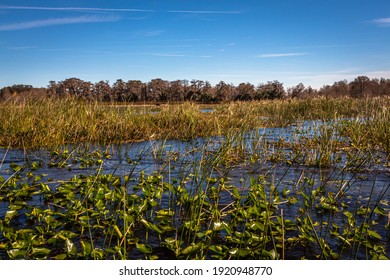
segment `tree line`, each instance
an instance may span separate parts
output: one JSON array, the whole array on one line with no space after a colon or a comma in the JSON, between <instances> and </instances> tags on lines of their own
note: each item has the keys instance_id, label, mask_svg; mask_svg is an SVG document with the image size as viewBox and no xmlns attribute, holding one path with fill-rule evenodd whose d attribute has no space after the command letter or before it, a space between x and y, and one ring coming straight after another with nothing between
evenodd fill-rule
<instances>
[{"instance_id":1,"label":"tree line","mask_svg":"<svg viewBox=\"0 0 390 280\"><path fill-rule=\"evenodd\" d=\"M0 100L6 100L14 96L28 97L35 96L56 96L60 97L71 96L82 99L109 102L181 102L188 101L206 103L214 103L230 101L245 101L271 99L316 97L318 96L335 97L348 96L357 98L361 97L390 95L390 79L371 79L365 76L359 76L349 83L345 80L336 82L332 85L326 85L317 90L299 83L298 85L285 89L282 83L277 80L259 84L256 86L250 83L241 83L236 86L221 81L213 86L208 81L196 80L181 80L169 81L157 78L145 83L139 80L131 80L125 81L119 79L111 85L108 81L101 81L94 83L76 78L69 78L58 82L51 80L46 88L35 88L30 85L16 85L5 87L0 90Z\"/></svg>"}]
</instances>

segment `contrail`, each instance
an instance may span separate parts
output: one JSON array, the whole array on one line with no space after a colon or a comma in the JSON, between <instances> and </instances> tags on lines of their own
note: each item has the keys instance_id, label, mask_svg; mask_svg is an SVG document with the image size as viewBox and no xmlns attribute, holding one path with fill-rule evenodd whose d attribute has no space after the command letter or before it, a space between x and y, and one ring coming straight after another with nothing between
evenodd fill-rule
<instances>
[{"instance_id":1,"label":"contrail","mask_svg":"<svg viewBox=\"0 0 390 280\"><path fill-rule=\"evenodd\" d=\"M75 7L51 7L29 6L12 6L0 5L0 9L24 10L39 10L60 11L73 11L88 12L86 11L95 12L146 12L155 12L154 10L138 9L116 8L97 8Z\"/></svg>"},{"instance_id":2,"label":"contrail","mask_svg":"<svg viewBox=\"0 0 390 280\"><path fill-rule=\"evenodd\" d=\"M90 12L157 12L156 10L142 9L118 8L112 8L78 7L54 7L32 6L16 6L0 5L0 9L19 10L38 10L61 11L67 11ZM159 12L176 13L180 13L201 14L240 14L242 11L232 11L210 10L171 10L167 11L161 11Z\"/></svg>"},{"instance_id":3,"label":"contrail","mask_svg":"<svg viewBox=\"0 0 390 280\"><path fill-rule=\"evenodd\" d=\"M71 24L84 23L105 22L109 22L116 21L120 18L116 17L107 17L85 16L79 17L57 18L52 19L40 20L24 22L16 23L12 24L0 25L0 31L4 31L21 30L37 28L49 26L60 25Z\"/></svg>"}]
</instances>

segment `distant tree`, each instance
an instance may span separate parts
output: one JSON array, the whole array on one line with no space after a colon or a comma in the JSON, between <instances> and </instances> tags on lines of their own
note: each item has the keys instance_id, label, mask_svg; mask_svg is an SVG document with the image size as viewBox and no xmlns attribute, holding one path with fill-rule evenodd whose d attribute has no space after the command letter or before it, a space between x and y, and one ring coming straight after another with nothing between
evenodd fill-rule
<instances>
[{"instance_id":1,"label":"distant tree","mask_svg":"<svg viewBox=\"0 0 390 280\"><path fill-rule=\"evenodd\" d=\"M235 91L235 95L234 99L236 100L243 101L248 101L253 99L255 94L255 88L253 84L249 83L241 83L236 87Z\"/></svg>"},{"instance_id":2,"label":"distant tree","mask_svg":"<svg viewBox=\"0 0 390 280\"><path fill-rule=\"evenodd\" d=\"M292 87L287 90L287 95L291 98L299 98L303 97L303 95L305 91L305 86L301 83L300 83L297 85Z\"/></svg>"},{"instance_id":3,"label":"distant tree","mask_svg":"<svg viewBox=\"0 0 390 280\"><path fill-rule=\"evenodd\" d=\"M314 97L318 96L318 90L314 89L310 86L309 85L306 89L305 87L304 93L303 91L302 97L306 98L310 97Z\"/></svg>"},{"instance_id":4,"label":"distant tree","mask_svg":"<svg viewBox=\"0 0 390 280\"><path fill-rule=\"evenodd\" d=\"M226 101L230 101L233 100L234 87L230 84L226 84L225 82L221 81L215 86L215 100L218 102Z\"/></svg>"},{"instance_id":5,"label":"distant tree","mask_svg":"<svg viewBox=\"0 0 390 280\"><path fill-rule=\"evenodd\" d=\"M349 86L347 81L346 80L342 80L342 81L335 82L333 85L333 88L335 97L337 97L348 96L349 92Z\"/></svg>"},{"instance_id":6,"label":"distant tree","mask_svg":"<svg viewBox=\"0 0 390 280\"><path fill-rule=\"evenodd\" d=\"M204 82L203 86L201 89L200 94L197 101L205 103L211 103L215 102L215 88L207 81L205 82Z\"/></svg>"},{"instance_id":7,"label":"distant tree","mask_svg":"<svg viewBox=\"0 0 390 280\"><path fill-rule=\"evenodd\" d=\"M157 79L153 79L148 83L147 92L147 101L161 101L163 102L168 100L169 96L169 82L158 78Z\"/></svg>"},{"instance_id":8,"label":"distant tree","mask_svg":"<svg viewBox=\"0 0 390 280\"><path fill-rule=\"evenodd\" d=\"M18 84L14 84L16 85L6 87L3 89L7 88L10 93L13 94L19 94L25 92L27 92L33 89L33 87L32 85Z\"/></svg>"},{"instance_id":9,"label":"distant tree","mask_svg":"<svg viewBox=\"0 0 390 280\"><path fill-rule=\"evenodd\" d=\"M47 87L47 93L51 96L55 96L59 93L57 91L59 90L59 86L56 81L49 81L49 85Z\"/></svg>"},{"instance_id":10,"label":"distant tree","mask_svg":"<svg viewBox=\"0 0 390 280\"><path fill-rule=\"evenodd\" d=\"M114 82L111 89L112 91L112 93L117 101L125 101L126 96L128 92L128 90L125 82L121 79L117 79L115 83Z\"/></svg>"},{"instance_id":11,"label":"distant tree","mask_svg":"<svg viewBox=\"0 0 390 280\"><path fill-rule=\"evenodd\" d=\"M202 94L203 87L205 86L205 82L201 80L198 80L194 79L192 80L191 81L189 87L186 94L185 99L189 101L199 101Z\"/></svg>"},{"instance_id":12,"label":"distant tree","mask_svg":"<svg viewBox=\"0 0 390 280\"><path fill-rule=\"evenodd\" d=\"M114 94L108 81L99 81L93 85L93 87L91 91L92 94L88 97L100 101L110 101L112 102L116 100L116 98Z\"/></svg>"},{"instance_id":13,"label":"distant tree","mask_svg":"<svg viewBox=\"0 0 390 280\"><path fill-rule=\"evenodd\" d=\"M146 86L142 81L138 80L130 80L126 82L126 88L127 90L125 95L124 96L123 101L131 102L135 102L143 100L145 100L146 96Z\"/></svg>"},{"instance_id":14,"label":"distant tree","mask_svg":"<svg viewBox=\"0 0 390 280\"><path fill-rule=\"evenodd\" d=\"M367 96L371 94L370 89L370 79L366 76L358 76L356 79L349 84L350 86L350 95L353 97L362 97Z\"/></svg>"},{"instance_id":15,"label":"distant tree","mask_svg":"<svg viewBox=\"0 0 390 280\"><path fill-rule=\"evenodd\" d=\"M336 82L332 85L324 85L320 90L320 95L323 96L334 98L340 97L343 96L348 96L349 94L349 85L347 81L345 80L343 80L341 81Z\"/></svg>"},{"instance_id":16,"label":"distant tree","mask_svg":"<svg viewBox=\"0 0 390 280\"><path fill-rule=\"evenodd\" d=\"M0 92L0 99L2 100L6 100L11 97L12 94L9 87L5 87L1 89Z\"/></svg>"},{"instance_id":17,"label":"distant tree","mask_svg":"<svg viewBox=\"0 0 390 280\"><path fill-rule=\"evenodd\" d=\"M380 96L384 96L386 95L390 96L390 79L381 78L379 82L379 94Z\"/></svg>"},{"instance_id":18,"label":"distant tree","mask_svg":"<svg viewBox=\"0 0 390 280\"><path fill-rule=\"evenodd\" d=\"M65 80L60 82L59 83L59 89L57 92L63 95L67 95L74 96L80 98L89 98L89 96L91 92L93 84L90 82L86 82L80 79L76 78L69 78Z\"/></svg>"},{"instance_id":19,"label":"distant tree","mask_svg":"<svg viewBox=\"0 0 390 280\"><path fill-rule=\"evenodd\" d=\"M0 91L0 98L3 100L10 99L8 98L14 97L18 99L21 97L23 98L27 98L29 96L33 93L37 94L38 90L34 92L34 90L33 86L29 85L21 84L14 84L16 85L4 87ZM40 89L38 94L42 95L42 93Z\"/></svg>"},{"instance_id":20,"label":"distant tree","mask_svg":"<svg viewBox=\"0 0 390 280\"><path fill-rule=\"evenodd\" d=\"M268 81L267 84L261 84L257 87L256 94L256 99L279 99L285 97L285 93L286 94L284 89L283 84L276 80L274 81Z\"/></svg>"},{"instance_id":21,"label":"distant tree","mask_svg":"<svg viewBox=\"0 0 390 280\"><path fill-rule=\"evenodd\" d=\"M170 87L169 89L171 94L171 98L170 101L184 101L185 99L185 95L188 89L188 81L186 80L178 80L170 82Z\"/></svg>"}]
</instances>

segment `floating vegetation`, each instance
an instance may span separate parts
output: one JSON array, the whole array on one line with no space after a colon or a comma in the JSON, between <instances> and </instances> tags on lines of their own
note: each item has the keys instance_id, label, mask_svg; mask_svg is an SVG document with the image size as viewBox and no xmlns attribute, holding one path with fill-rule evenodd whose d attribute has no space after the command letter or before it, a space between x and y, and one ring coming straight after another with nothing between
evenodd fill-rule
<instances>
[{"instance_id":1,"label":"floating vegetation","mask_svg":"<svg viewBox=\"0 0 390 280\"><path fill-rule=\"evenodd\" d=\"M4 259L294 259L298 258L321 259L388 259L389 251L386 240L389 206L389 184L383 184L378 194L377 185L373 183L370 193L362 189L357 193L354 189L365 183L348 171L342 169L330 171L329 177L315 175L318 167L304 168L294 168L284 162L267 164L268 160L261 161L253 159L253 155L240 153L234 161L226 159L236 145L222 140L218 145L215 141L195 144L186 143L181 149L173 147L167 142L151 143L149 148L139 149L135 152L112 151L95 149L89 152L79 148L53 151L40 161L27 161L22 164L9 163L4 176L0 178L1 211L0 230L0 257ZM148 174L148 164L154 167ZM282 175L275 173L282 170Z\"/></svg>"}]
</instances>

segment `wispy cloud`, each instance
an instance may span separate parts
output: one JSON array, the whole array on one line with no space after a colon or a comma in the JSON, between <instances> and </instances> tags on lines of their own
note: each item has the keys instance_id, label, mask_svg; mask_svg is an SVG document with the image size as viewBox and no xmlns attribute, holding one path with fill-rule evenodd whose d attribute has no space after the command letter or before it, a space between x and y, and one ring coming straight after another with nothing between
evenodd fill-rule
<instances>
[{"instance_id":1,"label":"wispy cloud","mask_svg":"<svg viewBox=\"0 0 390 280\"><path fill-rule=\"evenodd\" d=\"M386 26L390 27L390 17L388 18L381 18L373 20L372 22L378 25L382 26Z\"/></svg>"},{"instance_id":2,"label":"wispy cloud","mask_svg":"<svg viewBox=\"0 0 390 280\"><path fill-rule=\"evenodd\" d=\"M143 30L140 30L136 32L135 33L136 36L147 37L155 37L160 35L164 33L165 32L167 31L163 30L151 30L147 31Z\"/></svg>"},{"instance_id":3,"label":"wispy cloud","mask_svg":"<svg viewBox=\"0 0 390 280\"><path fill-rule=\"evenodd\" d=\"M79 16L81 17L76 17L54 18L48 19L23 22L17 23L0 25L0 31L7 31L22 30L29 29L38 28L57 25L76 24L83 23L109 22L117 21L120 19L119 17L107 16L104 17L100 16Z\"/></svg>"},{"instance_id":4,"label":"wispy cloud","mask_svg":"<svg viewBox=\"0 0 390 280\"><path fill-rule=\"evenodd\" d=\"M196 14L240 14L243 12L239 11L225 11L219 10L221 11L213 10L171 10L166 12L171 13L179 13Z\"/></svg>"},{"instance_id":5,"label":"wispy cloud","mask_svg":"<svg viewBox=\"0 0 390 280\"><path fill-rule=\"evenodd\" d=\"M16 46L12 47L9 47L9 50L20 51L26 50L35 49L38 47L36 46Z\"/></svg>"},{"instance_id":6,"label":"wispy cloud","mask_svg":"<svg viewBox=\"0 0 390 280\"><path fill-rule=\"evenodd\" d=\"M316 49L339 48L343 48L361 46L366 46L369 44L327 44L329 45L323 44L325 45L305 45L287 46L282 49L290 49L288 50L295 49Z\"/></svg>"},{"instance_id":7,"label":"wispy cloud","mask_svg":"<svg viewBox=\"0 0 390 280\"><path fill-rule=\"evenodd\" d=\"M261 54L256 57L263 58L274 58L283 57L287 57L302 56L310 54L308 53L270 53L266 54Z\"/></svg>"},{"instance_id":8,"label":"wispy cloud","mask_svg":"<svg viewBox=\"0 0 390 280\"><path fill-rule=\"evenodd\" d=\"M154 10L139 9L117 8L107 8L85 7L53 7L31 6L14 6L0 5L0 9L17 10L40 10L57 11L61 11L82 12L154 12Z\"/></svg>"}]
</instances>

